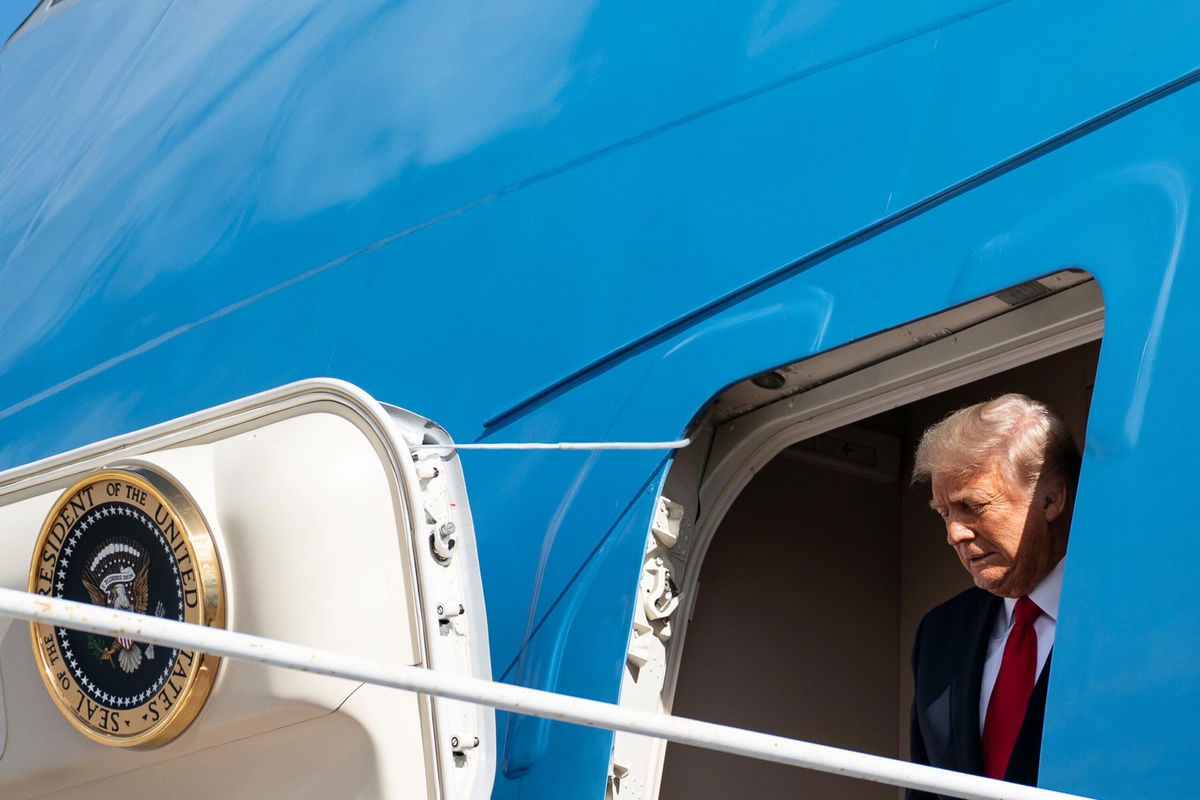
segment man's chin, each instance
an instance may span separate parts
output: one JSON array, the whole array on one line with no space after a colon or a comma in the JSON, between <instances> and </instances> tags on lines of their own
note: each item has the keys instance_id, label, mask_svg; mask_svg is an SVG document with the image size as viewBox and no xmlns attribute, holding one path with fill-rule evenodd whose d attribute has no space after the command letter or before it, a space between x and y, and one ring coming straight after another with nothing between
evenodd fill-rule
<instances>
[{"instance_id":1,"label":"man's chin","mask_svg":"<svg viewBox=\"0 0 1200 800\"><path fill-rule=\"evenodd\" d=\"M1002 591L1004 581L1008 574L1008 570L997 567L988 567L977 572L971 571L972 577L976 586L990 593L1005 596Z\"/></svg>"}]
</instances>

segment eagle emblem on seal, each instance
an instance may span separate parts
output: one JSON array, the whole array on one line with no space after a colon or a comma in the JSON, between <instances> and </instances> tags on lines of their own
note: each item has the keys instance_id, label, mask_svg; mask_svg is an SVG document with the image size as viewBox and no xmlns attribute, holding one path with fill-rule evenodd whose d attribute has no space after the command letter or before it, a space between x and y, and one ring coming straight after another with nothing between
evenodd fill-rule
<instances>
[{"instance_id":1,"label":"eagle emblem on seal","mask_svg":"<svg viewBox=\"0 0 1200 800\"><path fill-rule=\"evenodd\" d=\"M149 598L149 555L143 547L133 539L118 537L104 541L89 557L82 573L82 581L93 604L120 610L146 614ZM101 660L118 665L126 673L133 673L143 662L143 653L139 645L125 637L116 637L109 646L101 650ZM147 654L150 659L154 656L150 646Z\"/></svg>"},{"instance_id":2,"label":"eagle emblem on seal","mask_svg":"<svg viewBox=\"0 0 1200 800\"><path fill-rule=\"evenodd\" d=\"M181 486L147 466L110 467L90 473L63 491L42 524L30 569L30 592L120 611L206 626L224 626L224 594L219 557L204 517ZM29 626L41 678L57 707L77 730L93 741L121 747L157 747L179 735L196 717L211 690L220 659L197 651L145 643L135 627L115 637L36 621Z\"/></svg>"}]
</instances>

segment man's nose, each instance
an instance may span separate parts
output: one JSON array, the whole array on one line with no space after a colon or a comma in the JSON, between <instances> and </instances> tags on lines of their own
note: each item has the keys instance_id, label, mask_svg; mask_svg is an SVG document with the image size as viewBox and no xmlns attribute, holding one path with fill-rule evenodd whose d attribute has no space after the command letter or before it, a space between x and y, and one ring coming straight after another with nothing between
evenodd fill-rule
<instances>
[{"instance_id":1,"label":"man's nose","mask_svg":"<svg viewBox=\"0 0 1200 800\"><path fill-rule=\"evenodd\" d=\"M974 534L972 530L956 519L946 519L947 541L952 546L968 541L974 538Z\"/></svg>"}]
</instances>

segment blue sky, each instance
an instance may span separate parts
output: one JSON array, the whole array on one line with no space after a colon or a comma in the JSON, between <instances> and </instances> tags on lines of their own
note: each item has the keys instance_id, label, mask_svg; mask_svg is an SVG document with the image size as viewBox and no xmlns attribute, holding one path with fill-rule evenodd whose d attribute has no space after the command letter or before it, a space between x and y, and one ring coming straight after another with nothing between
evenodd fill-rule
<instances>
[{"instance_id":1,"label":"blue sky","mask_svg":"<svg viewBox=\"0 0 1200 800\"><path fill-rule=\"evenodd\" d=\"M8 37L25 18L36 4L38 0L0 0L0 45Z\"/></svg>"}]
</instances>

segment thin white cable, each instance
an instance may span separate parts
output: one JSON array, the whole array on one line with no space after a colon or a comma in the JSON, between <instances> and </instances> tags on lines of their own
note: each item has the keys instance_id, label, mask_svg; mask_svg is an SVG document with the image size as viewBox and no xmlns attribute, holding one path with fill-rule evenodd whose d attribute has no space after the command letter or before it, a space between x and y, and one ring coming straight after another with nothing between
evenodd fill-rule
<instances>
[{"instance_id":1,"label":"thin white cable","mask_svg":"<svg viewBox=\"0 0 1200 800\"><path fill-rule=\"evenodd\" d=\"M408 445L411 450L437 449L454 450L668 450L681 449L690 445L691 439L655 442L560 442L540 443L536 442L524 443L466 443L424 444Z\"/></svg>"},{"instance_id":2,"label":"thin white cable","mask_svg":"<svg viewBox=\"0 0 1200 800\"><path fill-rule=\"evenodd\" d=\"M122 636L166 647L187 649L481 704L514 712L598 728L626 731L708 749L971 800L1086 800L1080 797L722 725L632 709L606 703L468 677L443 674L416 666L387 664L378 661L249 635L8 589L0 587L0 615L98 633Z\"/></svg>"}]
</instances>

